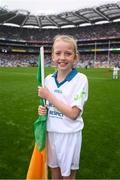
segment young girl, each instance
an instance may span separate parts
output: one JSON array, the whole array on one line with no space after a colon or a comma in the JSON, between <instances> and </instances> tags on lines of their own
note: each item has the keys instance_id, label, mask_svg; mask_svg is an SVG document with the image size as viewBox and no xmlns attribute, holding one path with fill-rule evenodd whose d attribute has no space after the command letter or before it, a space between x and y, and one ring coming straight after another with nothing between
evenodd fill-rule
<instances>
[{"instance_id":1,"label":"young girl","mask_svg":"<svg viewBox=\"0 0 120 180\"><path fill-rule=\"evenodd\" d=\"M38 88L38 96L39 96L47 100L48 103L47 108L42 106L38 107L38 113L44 115L46 114L48 108L48 119L47 123L48 141L48 146L47 151L48 155L48 165L51 169L52 179L75 179L76 174L76 170L79 169L80 154L82 138L82 130L84 125L82 117L84 103L85 103L88 97L88 82L86 77L83 73L78 73L74 66L77 60L78 55L77 44L73 37L66 35L57 35L54 40L52 52L52 59L57 68L56 72L47 76L45 80L45 88L41 87Z\"/></svg>"}]
</instances>

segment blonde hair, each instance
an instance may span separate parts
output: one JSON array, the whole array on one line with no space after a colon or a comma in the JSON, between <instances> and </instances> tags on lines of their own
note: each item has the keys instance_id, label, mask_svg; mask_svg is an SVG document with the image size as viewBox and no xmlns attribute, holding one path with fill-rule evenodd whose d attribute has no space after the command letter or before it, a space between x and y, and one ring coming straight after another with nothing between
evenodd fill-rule
<instances>
[{"instance_id":1,"label":"blonde hair","mask_svg":"<svg viewBox=\"0 0 120 180\"><path fill-rule=\"evenodd\" d=\"M72 36L70 35L56 35L53 40L55 41L53 41L52 54L54 51L54 45L56 42L57 41L61 40L69 42L73 45L74 49L75 56L79 55L78 54L77 41L78 40L74 40L76 39Z\"/></svg>"}]
</instances>

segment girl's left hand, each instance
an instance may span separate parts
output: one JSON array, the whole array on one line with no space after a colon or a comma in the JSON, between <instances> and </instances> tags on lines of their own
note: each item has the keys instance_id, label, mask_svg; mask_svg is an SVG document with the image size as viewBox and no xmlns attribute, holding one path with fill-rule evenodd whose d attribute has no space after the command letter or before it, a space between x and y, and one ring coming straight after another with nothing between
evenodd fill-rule
<instances>
[{"instance_id":1,"label":"girl's left hand","mask_svg":"<svg viewBox=\"0 0 120 180\"><path fill-rule=\"evenodd\" d=\"M47 113L47 105L43 106L40 105L38 108L38 114L41 115L46 115Z\"/></svg>"}]
</instances>

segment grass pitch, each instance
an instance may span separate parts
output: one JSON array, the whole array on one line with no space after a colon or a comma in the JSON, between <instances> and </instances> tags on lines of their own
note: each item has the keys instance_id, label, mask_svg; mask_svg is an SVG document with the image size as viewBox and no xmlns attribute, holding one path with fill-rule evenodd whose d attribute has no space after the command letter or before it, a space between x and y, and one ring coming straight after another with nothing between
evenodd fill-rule
<instances>
[{"instance_id":1,"label":"grass pitch","mask_svg":"<svg viewBox=\"0 0 120 180\"><path fill-rule=\"evenodd\" d=\"M119 141L120 133L120 79L116 80L112 80L112 71L109 69L77 69L87 75L89 82L89 98L84 110L83 119L84 117L85 126L83 130L83 141L81 154L80 169L77 173L77 179L120 179L120 139ZM37 95L37 82L36 78L37 70L36 68L0 68L0 179L25 179L34 144L33 123L37 117L37 109L39 101ZM46 74L52 73L54 69L50 68L46 68Z\"/></svg>"}]
</instances>

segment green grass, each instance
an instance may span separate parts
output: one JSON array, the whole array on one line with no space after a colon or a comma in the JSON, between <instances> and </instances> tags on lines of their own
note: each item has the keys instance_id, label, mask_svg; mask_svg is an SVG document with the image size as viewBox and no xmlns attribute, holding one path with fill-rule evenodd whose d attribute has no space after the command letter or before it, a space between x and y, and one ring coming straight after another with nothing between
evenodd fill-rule
<instances>
[{"instance_id":1,"label":"green grass","mask_svg":"<svg viewBox=\"0 0 120 180\"><path fill-rule=\"evenodd\" d=\"M112 71L108 69L81 69L80 71L86 74L88 78L89 82L89 98L84 110L84 114L83 116L85 124L83 131L83 141L81 154L80 169L77 174L77 179L120 179L120 139L119 141L120 133L120 79L116 80L112 80ZM38 99L37 94L37 83L36 79L37 69L35 68L0 68L0 179L25 179L34 144L33 123L36 120L37 116ZM55 69L46 68L46 74L48 74Z\"/></svg>"}]
</instances>

